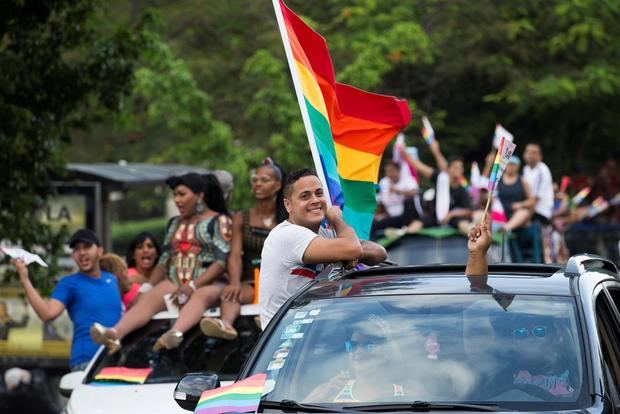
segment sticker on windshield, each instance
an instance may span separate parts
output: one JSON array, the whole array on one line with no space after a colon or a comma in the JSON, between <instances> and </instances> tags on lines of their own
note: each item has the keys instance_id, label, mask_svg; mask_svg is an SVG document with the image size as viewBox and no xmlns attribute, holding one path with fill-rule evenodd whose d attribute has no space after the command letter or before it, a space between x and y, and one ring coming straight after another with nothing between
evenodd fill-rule
<instances>
[{"instance_id":1,"label":"sticker on windshield","mask_svg":"<svg viewBox=\"0 0 620 414\"><path fill-rule=\"evenodd\" d=\"M313 309L315 310L311 310L309 313L310 316L318 316L320 313L321 309Z\"/></svg>"},{"instance_id":2,"label":"sticker on windshield","mask_svg":"<svg viewBox=\"0 0 620 414\"><path fill-rule=\"evenodd\" d=\"M302 333L294 333L291 338L294 339L299 339L303 338L304 334Z\"/></svg>"},{"instance_id":3,"label":"sticker on windshield","mask_svg":"<svg viewBox=\"0 0 620 414\"><path fill-rule=\"evenodd\" d=\"M270 362L267 368L268 371L278 370L282 368L285 362L285 359L277 359Z\"/></svg>"},{"instance_id":4,"label":"sticker on windshield","mask_svg":"<svg viewBox=\"0 0 620 414\"><path fill-rule=\"evenodd\" d=\"M262 396L264 396L274 390L276 383L276 381L272 379L267 379L264 384L263 389Z\"/></svg>"},{"instance_id":5,"label":"sticker on windshield","mask_svg":"<svg viewBox=\"0 0 620 414\"><path fill-rule=\"evenodd\" d=\"M296 319L301 319L305 318L308 313L309 312L302 311L300 311L296 313L294 317Z\"/></svg>"},{"instance_id":6,"label":"sticker on windshield","mask_svg":"<svg viewBox=\"0 0 620 414\"><path fill-rule=\"evenodd\" d=\"M289 353L289 349L283 348L277 350L276 351L273 356L274 359L283 359L287 357Z\"/></svg>"},{"instance_id":7,"label":"sticker on windshield","mask_svg":"<svg viewBox=\"0 0 620 414\"><path fill-rule=\"evenodd\" d=\"M286 326L284 332L287 333L295 333L300 331L301 327L299 324L293 324Z\"/></svg>"},{"instance_id":8,"label":"sticker on windshield","mask_svg":"<svg viewBox=\"0 0 620 414\"><path fill-rule=\"evenodd\" d=\"M292 348L294 344L290 339L287 339L287 340L281 343L279 347L280 348Z\"/></svg>"}]
</instances>

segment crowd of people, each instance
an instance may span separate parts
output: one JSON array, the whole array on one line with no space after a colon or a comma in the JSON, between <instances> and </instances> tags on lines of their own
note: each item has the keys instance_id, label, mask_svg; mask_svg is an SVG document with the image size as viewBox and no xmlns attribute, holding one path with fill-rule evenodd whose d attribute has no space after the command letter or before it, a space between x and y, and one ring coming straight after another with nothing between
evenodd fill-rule
<instances>
[{"instance_id":1,"label":"crowd of people","mask_svg":"<svg viewBox=\"0 0 620 414\"><path fill-rule=\"evenodd\" d=\"M552 262L565 262L570 253L563 235L578 223L602 223L611 225L620 224L620 199L618 184L618 173L615 161L607 159L593 178L577 172L571 176L554 176L544 161L541 148L536 142L525 145L522 157L524 162L514 153L506 164L505 170L495 189L490 206L493 230L504 233L510 238L518 239L520 233L537 231L539 235L541 256L537 261ZM480 222L489 197L487 186L497 149L492 149L487 156L481 173L476 162L472 162L469 180L465 173L465 163L462 157L457 156L446 159L442 153L438 141L434 140L428 146L434 161L434 166L429 165L407 150L405 146L397 147L395 159L384 163L384 177L380 180L377 195L377 207L372 232L373 238L419 232L423 228L443 226L449 226L464 235L476 224ZM428 189L421 188L425 182L429 183Z\"/></svg>"},{"instance_id":2,"label":"crowd of people","mask_svg":"<svg viewBox=\"0 0 620 414\"><path fill-rule=\"evenodd\" d=\"M187 331L198 323L204 335L230 340L238 336L234 325L242 304L259 303L261 325L265 327L285 301L319 273L325 264L339 262L347 269L362 263L374 266L387 258L386 250L374 242L358 240L355 231L344 221L339 207L328 208L321 182L311 169L299 169L286 176L283 169L269 158L252 173L253 206L231 215L229 208L232 181L226 176L187 174L167 179L179 214L168 221L163 244L151 233L140 233L132 241L125 257L104 252L97 235L86 228L73 233L69 243L78 272L61 279L48 300L44 300L30 282L26 264L18 259L13 260L28 301L41 320L50 322L67 309L74 328L70 365L72 370L83 370L101 344L112 353L122 348L122 337L147 323L157 313L173 306L178 308L178 317L173 326L155 342L154 351L169 350L181 345ZM490 152L482 172L466 181L464 160L458 156L445 159L436 140L428 144L436 166L430 166L403 149L398 152L403 162L386 161L377 192L377 212L373 226L374 236L392 230L415 233L426 227L449 226L470 237L470 244L491 229L510 235L535 223L551 235L560 233L573 223L602 216L616 221L618 208L615 203L618 179L615 164L607 161L592 182L577 176L555 184L538 144L528 144L523 153L525 165L521 171L521 160L514 154L510 159L493 198L490 219L482 214L488 199L485 179L489 174L496 151ZM467 274L485 274L486 260L470 256ZM203 317L204 310L218 306L222 309L219 318ZM591 201L604 197L607 208L594 210ZM430 181L431 188L423 192L419 180L423 177ZM583 199L572 202L567 193L580 191ZM556 249L557 258L562 258L562 249Z\"/></svg>"}]
</instances>

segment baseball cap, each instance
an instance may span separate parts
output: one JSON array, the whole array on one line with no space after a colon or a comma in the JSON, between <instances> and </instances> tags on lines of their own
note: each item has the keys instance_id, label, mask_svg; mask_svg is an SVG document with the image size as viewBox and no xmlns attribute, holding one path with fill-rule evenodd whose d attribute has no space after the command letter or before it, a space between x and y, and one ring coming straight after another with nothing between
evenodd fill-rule
<instances>
[{"instance_id":1,"label":"baseball cap","mask_svg":"<svg viewBox=\"0 0 620 414\"><path fill-rule=\"evenodd\" d=\"M71 237L69 243L70 248L73 248L77 242L83 242L90 245L94 244L95 245L100 246L101 244L97 236L92 230L88 229L78 229Z\"/></svg>"},{"instance_id":2,"label":"baseball cap","mask_svg":"<svg viewBox=\"0 0 620 414\"><path fill-rule=\"evenodd\" d=\"M517 164L515 165L520 165L521 163L520 159L516 156L514 155L509 158L508 163Z\"/></svg>"}]
</instances>

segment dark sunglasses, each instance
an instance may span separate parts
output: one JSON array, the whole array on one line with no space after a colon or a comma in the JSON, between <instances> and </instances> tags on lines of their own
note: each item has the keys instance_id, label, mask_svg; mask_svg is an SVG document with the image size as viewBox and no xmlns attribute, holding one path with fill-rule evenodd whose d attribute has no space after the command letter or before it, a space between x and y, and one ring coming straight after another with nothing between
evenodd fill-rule
<instances>
[{"instance_id":1,"label":"dark sunglasses","mask_svg":"<svg viewBox=\"0 0 620 414\"><path fill-rule=\"evenodd\" d=\"M366 352L371 353L375 351L378 345L382 344L385 340L379 338L375 338L377 339L360 341L352 340L345 340L345 348L346 352L351 353L355 352L360 349Z\"/></svg>"},{"instance_id":2,"label":"dark sunglasses","mask_svg":"<svg viewBox=\"0 0 620 414\"><path fill-rule=\"evenodd\" d=\"M533 337L542 338L547 335L547 326L536 326L530 329L523 327L515 329L513 332L514 337L518 339L524 339L531 335Z\"/></svg>"}]
</instances>

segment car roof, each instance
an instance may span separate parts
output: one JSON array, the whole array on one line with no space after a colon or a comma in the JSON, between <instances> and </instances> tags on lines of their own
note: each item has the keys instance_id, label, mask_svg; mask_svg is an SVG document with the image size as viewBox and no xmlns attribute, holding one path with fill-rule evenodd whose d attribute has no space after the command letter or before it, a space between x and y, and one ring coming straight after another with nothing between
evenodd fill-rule
<instances>
[{"instance_id":1,"label":"car roof","mask_svg":"<svg viewBox=\"0 0 620 414\"><path fill-rule=\"evenodd\" d=\"M561 296L575 296L571 282L571 278L565 275L562 267L555 265L506 264L489 266L489 275L483 290L477 289L473 285L480 284L483 276L474 276L470 278L464 275L465 265L446 265L391 267L382 267L349 273L331 280L321 280L308 287L298 298L302 300L336 297L390 295L433 294L470 294L498 292L508 292L512 294L548 295Z\"/></svg>"}]
</instances>

